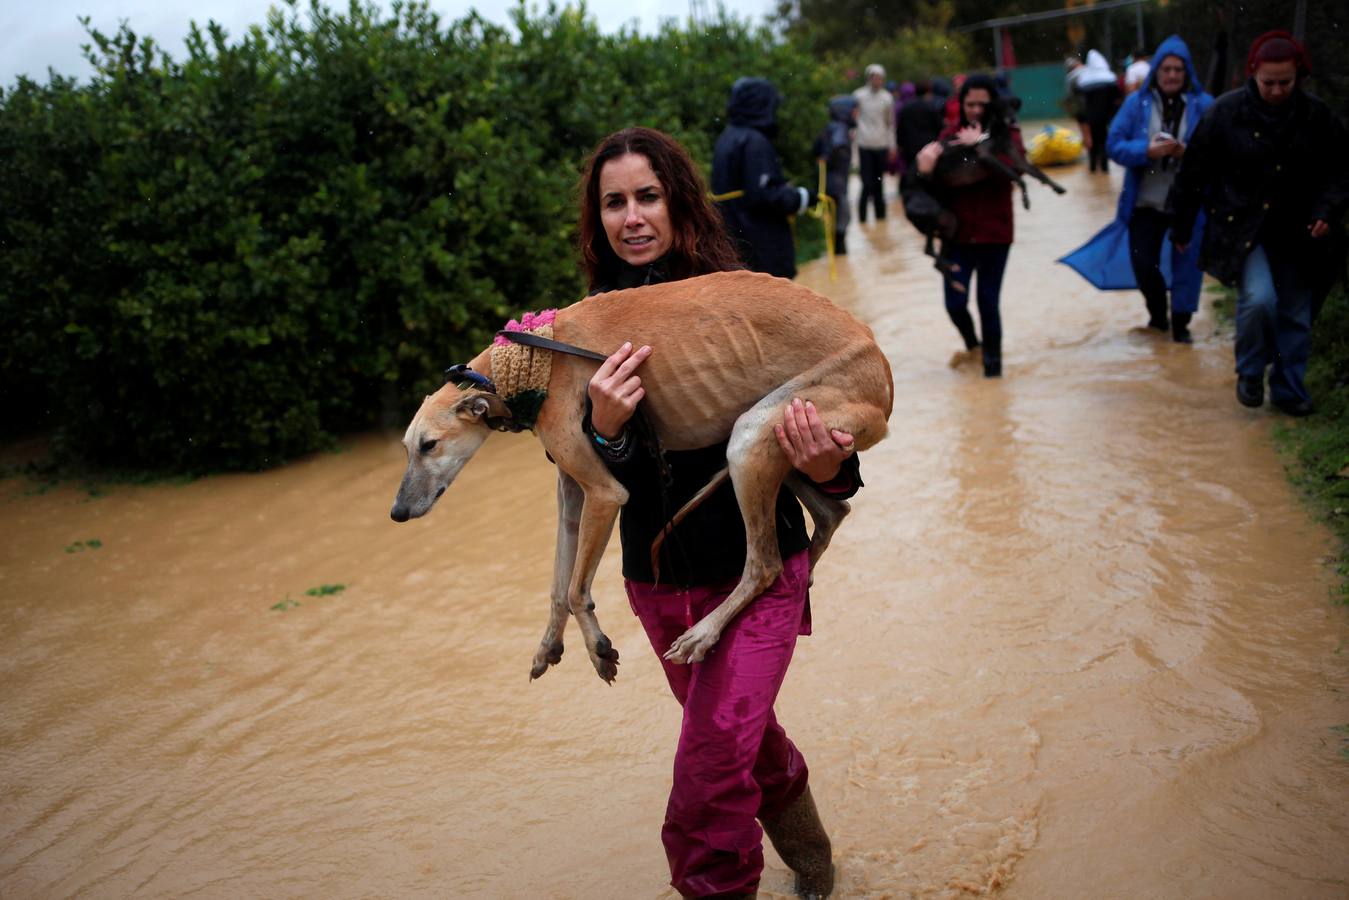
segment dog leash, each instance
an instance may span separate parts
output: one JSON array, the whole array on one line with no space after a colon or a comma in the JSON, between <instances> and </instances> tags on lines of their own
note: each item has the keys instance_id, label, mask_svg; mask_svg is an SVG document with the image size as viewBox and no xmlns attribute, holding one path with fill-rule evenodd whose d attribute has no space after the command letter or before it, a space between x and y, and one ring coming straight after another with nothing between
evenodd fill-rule
<instances>
[{"instance_id":1,"label":"dog leash","mask_svg":"<svg viewBox=\"0 0 1349 900\"><path fill-rule=\"evenodd\" d=\"M608 358L606 355L562 342L553 340L527 331L514 331L502 330L497 332L497 337L519 344L580 357L602 362Z\"/></svg>"}]
</instances>

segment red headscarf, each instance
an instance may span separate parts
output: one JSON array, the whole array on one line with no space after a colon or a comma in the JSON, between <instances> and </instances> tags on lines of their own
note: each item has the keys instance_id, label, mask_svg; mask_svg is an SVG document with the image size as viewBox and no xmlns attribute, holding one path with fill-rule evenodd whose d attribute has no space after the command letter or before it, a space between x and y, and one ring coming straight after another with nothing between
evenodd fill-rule
<instances>
[{"instance_id":1,"label":"red headscarf","mask_svg":"<svg viewBox=\"0 0 1349 900\"><path fill-rule=\"evenodd\" d=\"M1250 48L1246 69L1247 75L1253 75L1260 64L1267 62L1277 62L1292 61L1295 65L1299 81L1311 74L1312 69L1309 55L1304 46L1287 31L1274 30L1265 33L1255 39Z\"/></svg>"}]
</instances>

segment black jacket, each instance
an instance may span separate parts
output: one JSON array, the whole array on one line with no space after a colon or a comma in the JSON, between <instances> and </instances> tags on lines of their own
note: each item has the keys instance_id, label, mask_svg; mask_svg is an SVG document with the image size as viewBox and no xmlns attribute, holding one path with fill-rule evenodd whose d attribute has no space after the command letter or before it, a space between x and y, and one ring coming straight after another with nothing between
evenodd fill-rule
<instances>
[{"instance_id":1,"label":"black jacket","mask_svg":"<svg viewBox=\"0 0 1349 900\"><path fill-rule=\"evenodd\" d=\"M896 127L898 145L907 169L914 169L914 161L918 153L923 147L937 139L944 126L944 101L939 101L934 97L923 97L908 101L901 107Z\"/></svg>"},{"instance_id":2,"label":"black jacket","mask_svg":"<svg viewBox=\"0 0 1349 900\"><path fill-rule=\"evenodd\" d=\"M1296 261L1318 291L1327 287L1337 268L1339 221L1349 203L1349 169L1345 127L1323 101L1298 89L1284 107L1274 108L1262 101L1252 80L1246 86L1220 96L1200 120L1187 147L1168 201L1175 215L1172 233L1176 244L1188 244L1201 206L1209 212L1200 255L1201 267L1227 285L1239 282L1248 252L1259 243L1269 252ZM1312 240L1307 227L1319 218L1332 225L1333 236Z\"/></svg>"},{"instance_id":3,"label":"black jacket","mask_svg":"<svg viewBox=\"0 0 1349 900\"><path fill-rule=\"evenodd\" d=\"M733 86L727 112L730 123L717 139L714 149L711 179L713 195L743 190L745 196L718 203L719 208L748 268L791 279L796 273L794 244L788 216L801 211L805 199L802 192L787 181L770 139L776 132L776 109L782 98L769 82L761 78L740 78Z\"/></svg>"},{"instance_id":4,"label":"black jacket","mask_svg":"<svg viewBox=\"0 0 1349 900\"><path fill-rule=\"evenodd\" d=\"M630 493L629 501L622 507L619 523L625 579L652 584L655 580L650 561L650 545L669 519L726 464L727 442L696 450L665 452L665 458L672 481L664 490L655 455L632 426L628 429L629 442L636 442L624 459L616 461L603 453L599 454L612 474ZM747 551L743 521L731 484L723 484L673 530L661 546L661 584L710 584L741 576ZM800 504L785 486L778 495L775 521L780 555L784 560L808 547L810 538ZM664 281L664 267L659 263L618 274L612 285L598 285L594 293ZM848 457L834 482L828 485L833 496L846 500L862 485L856 454ZM588 402L582 427L593 439Z\"/></svg>"}]
</instances>

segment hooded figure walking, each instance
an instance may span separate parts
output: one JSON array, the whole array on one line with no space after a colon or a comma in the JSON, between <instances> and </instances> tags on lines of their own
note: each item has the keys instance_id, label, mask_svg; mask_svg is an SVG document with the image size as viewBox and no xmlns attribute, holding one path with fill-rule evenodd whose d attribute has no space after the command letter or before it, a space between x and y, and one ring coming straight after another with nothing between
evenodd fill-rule
<instances>
[{"instance_id":1,"label":"hooded figure walking","mask_svg":"<svg viewBox=\"0 0 1349 900\"><path fill-rule=\"evenodd\" d=\"M829 105L829 122L816 139L814 146L814 155L825 163L825 192L834 200L837 211L835 226L835 253L842 255L846 254L846 230L851 218L847 200L847 186L851 163L853 143L858 107L856 99L850 95L843 95L832 98Z\"/></svg>"},{"instance_id":2,"label":"hooded figure walking","mask_svg":"<svg viewBox=\"0 0 1349 900\"><path fill-rule=\"evenodd\" d=\"M1102 290L1141 290L1149 316L1148 327L1165 333L1169 328L1176 343L1191 343L1189 324L1198 307L1202 279L1197 246L1189 246L1184 254L1174 252L1166 238L1173 222L1166 202L1191 136L1214 99L1203 91L1187 46L1178 35L1171 35L1157 49L1142 87L1128 96L1110 126L1106 141L1109 157L1127 170L1114 221L1084 245L1061 259ZM1197 216L1196 234L1202 234L1205 218ZM1168 319L1168 287L1170 291L1170 315Z\"/></svg>"},{"instance_id":3,"label":"hooded figure walking","mask_svg":"<svg viewBox=\"0 0 1349 900\"><path fill-rule=\"evenodd\" d=\"M718 208L749 269L791 279L796 273L794 241L788 217L803 212L818 201L818 194L791 184L784 176L778 156L771 143L777 132L776 111L783 98L767 79L744 76L733 83L727 109L729 123L717 139L713 155L711 186L714 197L743 191L743 195L718 201Z\"/></svg>"}]
</instances>

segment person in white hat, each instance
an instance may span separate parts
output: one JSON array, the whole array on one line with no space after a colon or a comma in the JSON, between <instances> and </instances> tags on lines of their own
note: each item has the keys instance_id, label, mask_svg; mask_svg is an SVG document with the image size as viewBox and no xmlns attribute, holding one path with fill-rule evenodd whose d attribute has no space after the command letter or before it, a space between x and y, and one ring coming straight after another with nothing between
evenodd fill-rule
<instances>
[{"instance_id":1,"label":"person in white hat","mask_svg":"<svg viewBox=\"0 0 1349 900\"><path fill-rule=\"evenodd\" d=\"M861 179L861 194L859 202L859 222L866 222L868 203L873 204L877 221L885 219L886 211L882 179L888 159L897 158L897 144L893 110L894 98L885 87L885 69L874 62L865 69L867 83L853 92L859 107L857 138Z\"/></svg>"}]
</instances>

